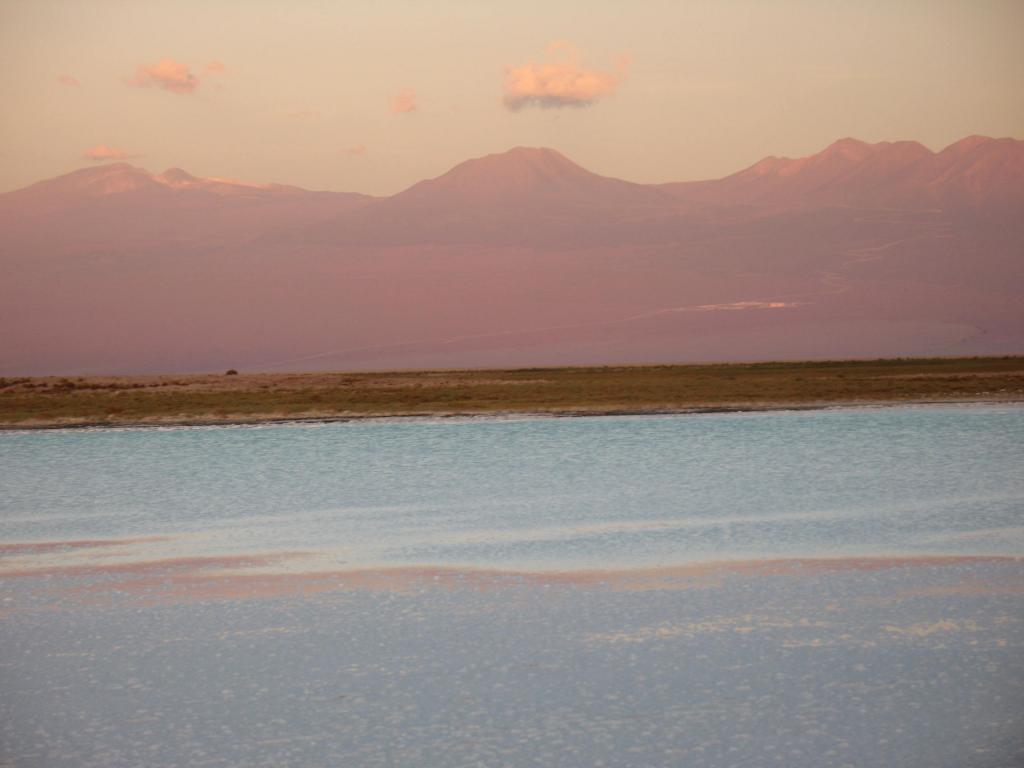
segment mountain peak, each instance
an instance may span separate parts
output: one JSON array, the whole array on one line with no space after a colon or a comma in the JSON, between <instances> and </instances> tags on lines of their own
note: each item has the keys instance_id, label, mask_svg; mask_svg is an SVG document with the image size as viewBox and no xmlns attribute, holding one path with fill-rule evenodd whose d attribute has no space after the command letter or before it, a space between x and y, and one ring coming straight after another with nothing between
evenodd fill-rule
<instances>
[{"instance_id":1,"label":"mountain peak","mask_svg":"<svg viewBox=\"0 0 1024 768\"><path fill-rule=\"evenodd\" d=\"M123 162L118 162L76 170L61 176L46 180L8 194L26 195L31 198L47 198L53 201L61 200L65 202L128 193L162 194L172 192L195 192L220 196L285 195L294 195L298 188L250 184L225 179L197 177L178 167L169 168L161 174L156 175L143 168Z\"/></svg>"},{"instance_id":2,"label":"mountain peak","mask_svg":"<svg viewBox=\"0 0 1024 768\"><path fill-rule=\"evenodd\" d=\"M480 159L494 158L498 159L503 158L508 161L519 162L548 164L552 163L579 167L560 152L554 149L546 147L538 147L516 146L504 152L490 155Z\"/></svg>"},{"instance_id":3,"label":"mountain peak","mask_svg":"<svg viewBox=\"0 0 1024 768\"><path fill-rule=\"evenodd\" d=\"M668 198L662 190L652 186L637 184L596 174L580 166L552 148L516 146L506 151L464 161L439 177L421 182L390 198L386 207L404 214L426 215L428 211L445 212L445 216L463 216L462 212L489 209L497 216L506 218L524 214L528 211L549 213L554 210L592 210L604 207L622 209L665 203Z\"/></svg>"},{"instance_id":4,"label":"mountain peak","mask_svg":"<svg viewBox=\"0 0 1024 768\"><path fill-rule=\"evenodd\" d=\"M494 155L499 156L544 157L555 157L565 159L564 155L552 148L546 147L534 147L519 145L500 153L494 153Z\"/></svg>"},{"instance_id":5,"label":"mountain peak","mask_svg":"<svg viewBox=\"0 0 1024 768\"><path fill-rule=\"evenodd\" d=\"M845 159L852 160L860 160L870 155L876 150L878 145L873 145L863 141L850 137L845 137L834 142L824 150L818 154L818 157L834 157L839 156Z\"/></svg>"},{"instance_id":6,"label":"mountain peak","mask_svg":"<svg viewBox=\"0 0 1024 768\"><path fill-rule=\"evenodd\" d=\"M599 183L606 179L584 169L555 150L548 148L519 146L502 152L471 159L460 163L441 176L415 185L398 196L413 199L442 190L448 195L465 198L468 204L479 202L566 191L595 180Z\"/></svg>"},{"instance_id":7,"label":"mountain peak","mask_svg":"<svg viewBox=\"0 0 1024 768\"><path fill-rule=\"evenodd\" d=\"M965 154L993 140L992 138L980 135L971 135L949 145L942 150L941 154L958 155Z\"/></svg>"},{"instance_id":8,"label":"mountain peak","mask_svg":"<svg viewBox=\"0 0 1024 768\"><path fill-rule=\"evenodd\" d=\"M106 195L158 187L152 175L144 169L122 162L109 164L98 167L81 169L62 176L32 185L40 190L59 190L63 192L90 195Z\"/></svg>"},{"instance_id":9,"label":"mountain peak","mask_svg":"<svg viewBox=\"0 0 1024 768\"><path fill-rule=\"evenodd\" d=\"M775 205L819 205L826 202L837 205L881 206L895 208L931 208L983 204L990 200L1019 201L1021 171L1024 167L1024 142L1012 139L994 139L982 136L969 136L936 153L917 141L884 141L873 144L851 138L839 139L818 153L795 159L767 157L738 173L711 183L714 198L736 202Z\"/></svg>"},{"instance_id":10,"label":"mountain peak","mask_svg":"<svg viewBox=\"0 0 1024 768\"><path fill-rule=\"evenodd\" d=\"M464 177L470 174L508 174L549 175L580 174L593 175L554 149L543 147L531 147L517 146L506 151L467 160L457 165L441 178L454 175Z\"/></svg>"},{"instance_id":11,"label":"mountain peak","mask_svg":"<svg viewBox=\"0 0 1024 768\"><path fill-rule=\"evenodd\" d=\"M166 170L160 175L154 178L159 182L171 187L187 186L192 185L200 181L199 178L178 167L173 167Z\"/></svg>"}]
</instances>

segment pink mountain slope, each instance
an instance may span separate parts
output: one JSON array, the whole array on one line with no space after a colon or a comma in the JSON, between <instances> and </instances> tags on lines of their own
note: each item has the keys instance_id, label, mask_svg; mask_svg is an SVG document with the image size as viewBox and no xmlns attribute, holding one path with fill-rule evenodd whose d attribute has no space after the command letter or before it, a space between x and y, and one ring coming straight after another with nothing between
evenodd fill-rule
<instances>
[{"instance_id":1,"label":"pink mountain slope","mask_svg":"<svg viewBox=\"0 0 1024 768\"><path fill-rule=\"evenodd\" d=\"M769 157L744 170L720 180L664 185L666 190L680 197L729 204L756 204L777 207L832 204L876 208L955 208L986 205L1015 206L1024 203L1024 186L1020 183L1024 170L1024 142L1011 139L994 139L974 136L960 141L935 154L917 142L906 141L869 144L852 139L841 139L816 155L797 159Z\"/></svg>"},{"instance_id":2,"label":"pink mountain slope","mask_svg":"<svg viewBox=\"0 0 1024 768\"><path fill-rule=\"evenodd\" d=\"M553 204L562 207L573 205L583 207L626 207L663 204L667 202L665 195L655 188L598 175L584 169L553 149L518 147L505 152L463 162L440 177L418 183L391 198L386 204L393 208L452 208L457 206L479 208L494 206L535 209Z\"/></svg>"},{"instance_id":3,"label":"pink mountain slope","mask_svg":"<svg viewBox=\"0 0 1024 768\"><path fill-rule=\"evenodd\" d=\"M199 178L175 167L157 175L124 162L99 167L83 169L0 196L0 228L7 241L9 257L30 251L52 254L87 248L113 249L158 247L175 242L239 242L282 227L302 226L359 207L374 199L368 196L344 193L312 192L284 185L251 185L227 180Z\"/></svg>"},{"instance_id":4,"label":"pink mountain slope","mask_svg":"<svg viewBox=\"0 0 1024 768\"><path fill-rule=\"evenodd\" d=\"M353 237L360 242L388 242L421 243L442 241L487 243L557 243L566 246L622 237L622 225L652 228L651 220L681 213L684 205L656 186L636 184L591 173L552 149L517 147L506 152L465 161L439 177L422 182L340 220L321 234L320 240Z\"/></svg>"},{"instance_id":5,"label":"pink mountain slope","mask_svg":"<svg viewBox=\"0 0 1024 768\"><path fill-rule=\"evenodd\" d=\"M85 169L0 196L0 375L244 369L254 370L660 362L708 360L1024 352L1024 141L971 137L935 153L914 142L868 144L847 138L806 159L769 158L723 180L644 186L593 174L552 150L520 148L465 163L387 199L195 177L177 168L158 175L124 164Z\"/></svg>"},{"instance_id":6,"label":"pink mountain slope","mask_svg":"<svg viewBox=\"0 0 1024 768\"><path fill-rule=\"evenodd\" d=\"M328 197L336 201L362 202L371 199L366 196L356 194L310 192L297 187L276 184L258 185L223 179L196 177L179 168L172 168L158 175L126 163L117 163L75 171L0 196L0 208L7 209L17 204L28 210L35 208L53 210L109 198L122 202L145 195L158 196L166 203L176 202L180 203L211 196L251 200L300 196L311 197Z\"/></svg>"}]
</instances>

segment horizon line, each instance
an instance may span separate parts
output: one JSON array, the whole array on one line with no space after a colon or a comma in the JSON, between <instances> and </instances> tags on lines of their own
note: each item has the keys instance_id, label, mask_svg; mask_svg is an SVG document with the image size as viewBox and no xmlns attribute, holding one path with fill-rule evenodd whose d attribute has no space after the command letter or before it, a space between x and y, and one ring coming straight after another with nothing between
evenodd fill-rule
<instances>
[{"instance_id":1,"label":"horizon line","mask_svg":"<svg viewBox=\"0 0 1024 768\"><path fill-rule=\"evenodd\" d=\"M1024 140L1009 136L989 136L981 134L969 134L937 150L915 139L899 139L870 142L851 136L840 137L819 150L810 154L795 157L770 154L723 176L711 178L682 179L659 182L640 182L597 173L580 164L555 147L516 145L507 149L471 157L457 162L438 174L417 180L390 194L376 195L353 190L333 189L313 189L286 182L272 181L252 181L213 176L196 175L179 165L172 165L160 172L153 172L144 166L131 163L124 159L113 162L101 162L77 167L63 173L35 181L23 186L0 192L0 197L25 190L40 184L50 182L75 174L112 168L124 167L143 172L154 179L174 171L184 172L198 180L261 189L276 187L290 188L312 193L359 195L376 200L383 200L402 193L421 183L438 179L464 164L510 154L518 150L535 150L552 152L576 166L594 175L646 187L657 187L675 184L702 183L720 181L744 172L766 161L797 161L817 156L844 142L853 142L871 147L886 146L901 144L916 144L936 156L962 143L972 140L1024 142Z\"/></svg>"}]
</instances>

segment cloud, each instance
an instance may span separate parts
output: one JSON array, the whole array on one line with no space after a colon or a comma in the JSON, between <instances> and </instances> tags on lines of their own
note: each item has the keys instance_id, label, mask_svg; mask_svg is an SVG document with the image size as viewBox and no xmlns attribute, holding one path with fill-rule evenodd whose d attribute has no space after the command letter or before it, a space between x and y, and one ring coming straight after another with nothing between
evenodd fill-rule
<instances>
[{"instance_id":1,"label":"cloud","mask_svg":"<svg viewBox=\"0 0 1024 768\"><path fill-rule=\"evenodd\" d=\"M164 58L155 64L139 67L135 76L126 80L128 84L141 87L158 87L179 94L192 94L199 85L199 79L190 71L188 66L169 58Z\"/></svg>"},{"instance_id":2,"label":"cloud","mask_svg":"<svg viewBox=\"0 0 1024 768\"><path fill-rule=\"evenodd\" d=\"M626 60L620 61L614 72L584 69L578 62L578 51L568 43L557 42L548 47L548 61L543 63L531 61L522 66L506 68L503 102L506 108L513 111L532 106L543 108L584 107L592 104L615 91L625 75Z\"/></svg>"},{"instance_id":3,"label":"cloud","mask_svg":"<svg viewBox=\"0 0 1024 768\"><path fill-rule=\"evenodd\" d=\"M103 144L99 144L87 150L82 156L97 163L115 160L126 160L140 157L140 155L130 153L118 148Z\"/></svg>"},{"instance_id":4,"label":"cloud","mask_svg":"<svg viewBox=\"0 0 1024 768\"><path fill-rule=\"evenodd\" d=\"M395 114L409 113L417 110L417 95L415 90L411 88L403 88L392 101L391 111Z\"/></svg>"},{"instance_id":5,"label":"cloud","mask_svg":"<svg viewBox=\"0 0 1024 768\"><path fill-rule=\"evenodd\" d=\"M81 84L79 80L72 75L68 74L61 74L56 78L58 83L68 86L80 86Z\"/></svg>"},{"instance_id":6,"label":"cloud","mask_svg":"<svg viewBox=\"0 0 1024 768\"><path fill-rule=\"evenodd\" d=\"M222 61L214 60L207 63L203 71L205 75L217 75L224 74L228 68L226 66Z\"/></svg>"},{"instance_id":7,"label":"cloud","mask_svg":"<svg viewBox=\"0 0 1024 768\"><path fill-rule=\"evenodd\" d=\"M350 156L357 156L364 155L367 151L367 147L361 144L345 148L342 150L343 154Z\"/></svg>"}]
</instances>

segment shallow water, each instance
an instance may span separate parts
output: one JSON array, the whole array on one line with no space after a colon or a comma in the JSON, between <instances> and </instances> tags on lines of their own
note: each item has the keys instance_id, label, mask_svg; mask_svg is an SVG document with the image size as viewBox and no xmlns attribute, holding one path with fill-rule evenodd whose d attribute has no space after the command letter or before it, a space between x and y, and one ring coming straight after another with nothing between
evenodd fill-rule
<instances>
[{"instance_id":1,"label":"shallow water","mask_svg":"<svg viewBox=\"0 0 1024 768\"><path fill-rule=\"evenodd\" d=\"M66 431L0 434L0 466L4 467L0 536L6 541L171 537L145 546L154 556L215 555L281 550L317 553L318 567L431 564L527 569L563 569L665 565L713 559L936 553L1024 554L1024 407L921 407L693 416L387 422L225 429Z\"/></svg>"},{"instance_id":2,"label":"shallow water","mask_svg":"<svg viewBox=\"0 0 1024 768\"><path fill-rule=\"evenodd\" d=\"M352 766L393 767L526 766L653 768L668 766L1008 768L1024 761L1024 595L993 590L960 596L963 584L1022 584L1019 565L963 566L724 579L718 586L631 591L510 583L487 590L423 586L396 592L356 590L270 599L144 604L129 602L17 613L4 620L0 649L0 745L16 766Z\"/></svg>"},{"instance_id":3,"label":"shallow water","mask_svg":"<svg viewBox=\"0 0 1024 768\"><path fill-rule=\"evenodd\" d=\"M644 418L400 421L268 427L0 433L0 766L362 766L370 767L533 766L632 768L668 766L998 768L1024 762L1024 407L881 408L876 409Z\"/></svg>"}]
</instances>

